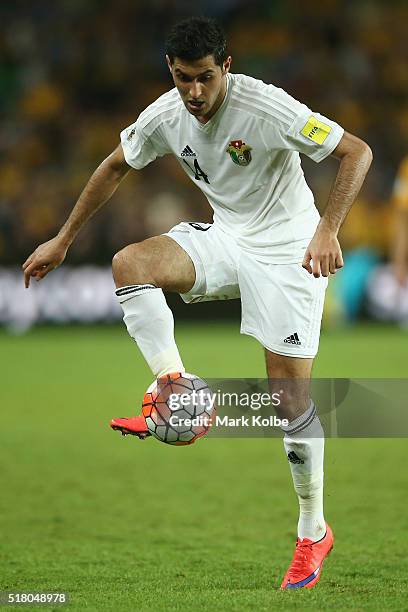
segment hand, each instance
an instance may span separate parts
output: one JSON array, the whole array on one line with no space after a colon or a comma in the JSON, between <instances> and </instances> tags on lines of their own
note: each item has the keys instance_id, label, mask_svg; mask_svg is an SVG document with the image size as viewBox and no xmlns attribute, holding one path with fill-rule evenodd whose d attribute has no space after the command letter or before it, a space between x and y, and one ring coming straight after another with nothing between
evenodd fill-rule
<instances>
[{"instance_id":1,"label":"hand","mask_svg":"<svg viewBox=\"0 0 408 612\"><path fill-rule=\"evenodd\" d=\"M30 278L35 277L38 281L45 277L48 273L60 265L64 261L69 246L58 236L56 237L45 243L40 245L27 259L22 266L24 273L25 288L28 288L30 283Z\"/></svg>"},{"instance_id":2,"label":"hand","mask_svg":"<svg viewBox=\"0 0 408 612\"><path fill-rule=\"evenodd\" d=\"M319 278L320 276L327 277L331 274L335 274L337 270L344 266L341 248L336 235L329 231L319 226L316 231L306 251L302 265L306 270L316 278Z\"/></svg>"}]
</instances>

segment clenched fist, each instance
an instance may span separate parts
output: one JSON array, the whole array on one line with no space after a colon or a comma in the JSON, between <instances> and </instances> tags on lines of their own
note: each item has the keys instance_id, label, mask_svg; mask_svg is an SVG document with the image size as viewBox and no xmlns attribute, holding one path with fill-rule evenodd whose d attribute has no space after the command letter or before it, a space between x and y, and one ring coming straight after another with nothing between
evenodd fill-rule
<instances>
[{"instance_id":1,"label":"clenched fist","mask_svg":"<svg viewBox=\"0 0 408 612\"><path fill-rule=\"evenodd\" d=\"M320 276L327 277L331 274L335 274L335 272L344 266L341 248L336 235L323 229L318 227L315 234L310 243L306 251L302 265L306 270L316 278L319 278Z\"/></svg>"}]
</instances>

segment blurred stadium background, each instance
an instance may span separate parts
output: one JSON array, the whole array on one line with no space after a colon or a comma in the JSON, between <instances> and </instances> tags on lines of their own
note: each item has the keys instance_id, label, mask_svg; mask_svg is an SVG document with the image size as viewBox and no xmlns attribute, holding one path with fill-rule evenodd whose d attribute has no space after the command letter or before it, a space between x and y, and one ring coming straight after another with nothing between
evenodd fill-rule
<instances>
[{"instance_id":1,"label":"blurred stadium background","mask_svg":"<svg viewBox=\"0 0 408 612\"><path fill-rule=\"evenodd\" d=\"M321 347L314 372L317 377L407 377L407 337L402 328L408 319L408 292L394 282L389 256L392 248L394 215L393 187L398 165L408 150L408 4L404 1L310 0L306 2L267 0L149 0L69 0L0 2L0 326L1 399L0 590L69 591L74 609L185 610L355 609L405 609L408 593L406 493L406 440L327 440L326 510L339 539L318 591L286 597L275 590L291 557L297 508L280 440L205 439L187 449L173 449L150 440L143 443L113 434L107 427L110 417L139 411L140 397L152 377L121 323L110 273L111 256L124 245L166 230L180 220L210 220L210 210L202 196L170 157L127 177L109 204L88 225L71 248L65 265L25 292L19 266L37 245L57 233L93 169L118 144L118 134L158 95L172 86L163 57L163 37L170 23L191 14L215 15L226 27L235 72L247 72L279 86L368 141L374 152L374 163L361 194L341 232L347 266L330 282ZM239 336L239 303L231 302L187 306L173 295L178 343L188 369L204 377L264 377L263 352L253 339ZM320 207L325 203L337 165L333 159L317 165L304 158L305 174Z\"/></svg>"},{"instance_id":2,"label":"blurred stadium background","mask_svg":"<svg viewBox=\"0 0 408 612\"><path fill-rule=\"evenodd\" d=\"M87 226L70 250L64 270L43 281L43 289L23 292L18 267L35 247L57 233L92 171L118 143L118 134L157 96L172 86L163 55L163 36L171 23L189 14L204 14L217 17L226 27L234 72L246 72L277 85L366 140L374 150L374 162L362 192L344 226L341 237L347 260L346 269L331 282L326 311L326 325L368 316L404 322L408 320L408 290L398 287L387 264L392 245L394 212L392 192L398 165L408 150L408 84L406 26L408 15L407 2L328 0L303 3L279 1L210 0L191 3L181 0L128 1L74 0L31 2L19 0L0 3L0 110L3 117L0 128L0 322L22 331L39 320L107 320L119 318L120 311L111 295L110 264L112 255L125 245L162 232L181 220L210 220L211 212L204 198L172 158L163 158L140 173L132 172L109 203ZM318 165L304 158L305 173L320 208L324 206L336 168L334 159ZM213 309L184 308L178 299L171 302L178 315L201 318ZM84 280L96 277L91 264L101 268L93 288L101 299L92 300ZM237 304L216 306L219 317L237 311ZM70 310L66 287L77 296Z\"/></svg>"}]
</instances>

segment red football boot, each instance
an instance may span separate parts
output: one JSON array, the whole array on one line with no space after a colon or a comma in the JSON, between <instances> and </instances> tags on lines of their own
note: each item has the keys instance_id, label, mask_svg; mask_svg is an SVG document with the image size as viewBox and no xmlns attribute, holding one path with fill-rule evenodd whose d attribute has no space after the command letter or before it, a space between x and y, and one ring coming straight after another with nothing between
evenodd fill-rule
<instances>
[{"instance_id":1,"label":"red football boot","mask_svg":"<svg viewBox=\"0 0 408 612\"><path fill-rule=\"evenodd\" d=\"M326 557L332 549L334 540L332 530L326 522L326 533L324 537L316 542L313 542L307 538L303 539L297 539L294 556L281 585L281 589L312 588L320 579L323 563Z\"/></svg>"},{"instance_id":2,"label":"red football boot","mask_svg":"<svg viewBox=\"0 0 408 612\"><path fill-rule=\"evenodd\" d=\"M122 435L128 435L128 434L137 436L141 439L145 439L147 437L151 435L147 427L145 419L143 416L134 416L136 417L125 418L115 418L111 420L110 427L114 430L122 431Z\"/></svg>"},{"instance_id":3,"label":"red football boot","mask_svg":"<svg viewBox=\"0 0 408 612\"><path fill-rule=\"evenodd\" d=\"M151 435L148 429L144 415L138 415L140 416L131 417L115 418L111 420L110 427L115 430L121 431L122 435L133 435L138 436L142 440ZM146 392L142 404L143 412L154 404L157 396L164 388L168 387L168 393L171 393L173 389L171 384L182 378L183 374L179 372L172 373L169 373L162 376L152 383ZM179 393L181 388L176 387Z\"/></svg>"}]
</instances>

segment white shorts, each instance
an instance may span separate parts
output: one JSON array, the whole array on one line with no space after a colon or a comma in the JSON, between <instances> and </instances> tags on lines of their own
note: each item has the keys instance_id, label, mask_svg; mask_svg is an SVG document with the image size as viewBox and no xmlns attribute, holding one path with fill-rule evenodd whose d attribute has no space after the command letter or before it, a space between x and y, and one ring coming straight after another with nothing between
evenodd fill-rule
<instances>
[{"instance_id":1,"label":"white shorts","mask_svg":"<svg viewBox=\"0 0 408 612\"><path fill-rule=\"evenodd\" d=\"M316 279L303 268L300 263L290 264L271 264L258 261L251 255L239 248L233 239L213 224L184 222L175 226L166 234L173 239L188 253L195 267L196 279L192 290L180 296L187 303L240 298L242 306L241 333L255 337L267 350L282 355L305 358L312 358L317 354L325 291L329 279L321 277Z\"/></svg>"}]
</instances>

